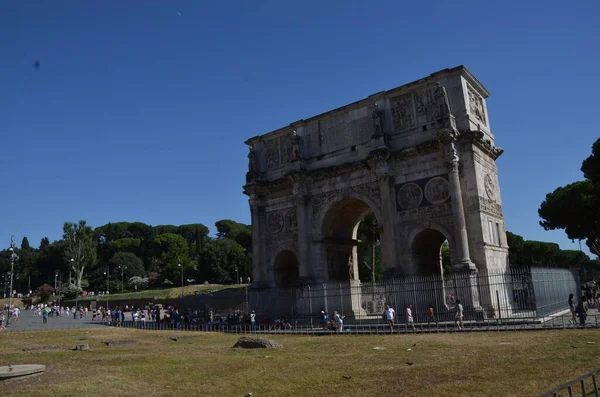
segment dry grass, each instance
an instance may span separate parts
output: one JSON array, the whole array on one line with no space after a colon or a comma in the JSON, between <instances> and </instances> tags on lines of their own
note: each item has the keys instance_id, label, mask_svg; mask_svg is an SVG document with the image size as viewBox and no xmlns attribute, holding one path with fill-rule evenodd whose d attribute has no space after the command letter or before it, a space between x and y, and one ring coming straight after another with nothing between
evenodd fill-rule
<instances>
[{"instance_id":1,"label":"dry grass","mask_svg":"<svg viewBox=\"0 0 600 397\"><path fill-rule=\"evenodd\" d=\"M577 330L488 333L465 333L388 336L326 336L318 337L273 335L284 347L280 350L240 350L231 348L238 336L214 333L164 332L109 328L103 329L3 333L0 348L0 365L34 363L47 365L47 372L41 377L0 384L0 395L15 396L243 396L252 391L254 396L403 396L534 396L600 366L600 342L597 330ZM108 347L100 342L107 339L136 339L140 343L136 346ZM21 352L22 347L32 345L59 345L64 350L54 351ZM88 352L69 351L78 343L89 343L93 350ZM167 338L174 335L199 337L175 342ZM377 345L386 350L372 350Z\"/></svg>"}]
</instances>

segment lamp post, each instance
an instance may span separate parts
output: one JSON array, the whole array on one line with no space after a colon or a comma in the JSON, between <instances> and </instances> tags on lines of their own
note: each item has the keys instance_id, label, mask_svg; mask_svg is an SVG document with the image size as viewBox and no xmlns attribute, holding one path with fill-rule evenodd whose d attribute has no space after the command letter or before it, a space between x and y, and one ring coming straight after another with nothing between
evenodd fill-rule
<instances>
[{"instance_id":1,"label":"lamp post","mask_svg":"<svg viewBox=\"0 0 600 397\"><path fill-rule=\"evenodd\" d=\"M78 289L76 288L75 290L76 302L74 314L74 318L76 315L77 310L78 312ZM72 257L70 260L70 267L73 268L74 268L74 260ZM72 284L71 275L71 270L69 273L69 284Z\"/></svg>"},{"instance_id":2,"label":"lamp post","mask_svg":"<svg viewBox=\"0 0 600 397\"><path fill-rule=\"evenodd\" d=\"M56 293L57 287L57 281L58 275L58 271L55 272L55 276L54 289Z\"/></svg>"},{"instance_id":3,"label":"lamp post","mask_svg":"<svg viewBox=\"0 0 600 397\"><path fill-rule=\"evenodd\" d=\"M12 235L10 244L9 251L11 254L11 263L10 282L9 299L9 303L7 315L7 327L10 323L10 310L12 306L12 295L13 285L14 267L14 263L16 259L19 259L17 255L14 251L15 247L14 240L14 235Z\"/></svg>"},{"instance_id":4,"label":"lamp post","mask_svg":"<svg viewBox=\"0 0 600 397\"><path fill-rule=\"evenodd\" d=\"M107 269L104 273L107 277L107 281L106 300L106 309L107 311L109 307L108 298L109 300L108 296L110 292L110 288L109 285L110 281L110 277L109 268L107 268Z\"/></svg>"},{"instance_id":5,"label":"lamp post","mask_svg":"<svg viewBox=\"0 0 600 397\"><path fill-rule=\"evenodd\" d=\"M60 311L61 303L61 296L60 291L61 283L60 274L59 272L55 273L58 275L58 301L59 315L60 317L61 309Z\"/></svg>"},{"instance_id":6,"label":"lamp post","mask_svg":"<svg viewBox=\"0 0 600 397\"><path fill-rule=\"evenodd\" d=\"M119 269L121 269L121 293L123 293L124 289L124 281L123 283L124 277L124 270L128 267L119 265Z\"/></svg>"},{"instance_id":7,"label":"lamp post","mask_svg":"<svg viewBox=\"0 0 600 397\"><path fill-rule=\"evenodd\" d=\"M184 296L184 292L183 287L184 287L183 276L183 268L180 258L179 261L178 266L180 267L181 271L181 294L182 298Z\"/></svg>"},{"instance_id":8,"label":"lamp post","mask_svg":"<svg viewBox=\"0 0 600 397\"><path fill-rule=\"evenodd\" d=\"M237 266L235 267L236 275L236 279L235 283L239 283L239 274Z\"/></svg>"}]
</instances>

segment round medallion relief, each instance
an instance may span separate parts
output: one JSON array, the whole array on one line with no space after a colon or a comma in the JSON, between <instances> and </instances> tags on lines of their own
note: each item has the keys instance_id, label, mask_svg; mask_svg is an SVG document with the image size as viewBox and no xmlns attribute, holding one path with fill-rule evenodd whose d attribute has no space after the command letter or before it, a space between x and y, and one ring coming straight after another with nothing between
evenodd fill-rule
<instances>
[{"instance_id":1,"label":"round medallion relief","mask_svg":"<svg viewBox=\"0 0 600 397\"><path fill-rule=\"evenodd\" d=\"M406 210L418 207L421 203L423 198L423 191L417 184L413 183L408 183L402 186L398 192L398 203L402 208Z\"/></svg>"},{"instance_id":2,"label":"round medallion relief","mask_svg":"<svg viewBox=\"0 0 600 397\"><path fill-rule=\"evenodd\" d=\"M285 226L287 230L296 230L297 226L296 209L291 209L293 210L288 211L285 217Z\"/></svg>"},{"instance_id":3,"label":"round medallion relief","mask_svg":"<svg viewBox=\"0 0 600 397\"><path fill-rule=\"evenodd\" d=\"M277 233L282 230L282 229L284 225L284 220L283 216L279 213L276 212L269 215L267 225L269 232L273 233Z\"/></svg>"},{"instance_id":4,"label":"round medallion relief","mask_svg":"<svg viewBox=\"0 0 600 397\"><path fill-rule=\"evenodd\" d=\"M429 180L425 186L425 196L428 201L432 204L440 204L446 202L450 196L448 181L441 177L435 177Z\"/></svg>"},{"instance_id":5,"label":"round medallion relief","mask_svg":"<svg viewBox=\"0 0 600 397\"><path fill-rule=\"evenodd\" d=\"M484 182L485 192L489 199L493 200L495 195L494 194L494 185L491 176L488 174L485 175Z\"/></svg>"}]
</instances>

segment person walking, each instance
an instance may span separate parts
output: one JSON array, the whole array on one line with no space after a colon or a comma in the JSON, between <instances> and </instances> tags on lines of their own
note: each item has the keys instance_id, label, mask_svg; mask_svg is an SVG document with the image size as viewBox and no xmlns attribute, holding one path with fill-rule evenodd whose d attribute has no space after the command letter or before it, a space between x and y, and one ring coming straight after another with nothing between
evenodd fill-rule
<instances>
[{"instance_id":1,"label":"person walking","mask_svg":"<svg viewBox=\"0 0 600 397\"><path fill-rule=\"evenodd\" d=\"M456 303L456 310L455 323L459 330L462 330L464 326L463 321L464 309L462 304L461 303L457 298Z\"/></svg>"},{"instance_id":2,"label":"person walking","mask_svg":"<svg viewBox=\"0 0 600 397\"><path fill-rule=\"evenodd\" d=\"M569 307L572 317L572 319L568 322L574 325L576 324L577 320L577 314L575 308L575 306L573 300L574 296L572 293L569 295L568 302Z\"/></svg>"},{"instance_id":3,"label":"person walking","mask_svg":"<svg viewBox=\"0 0 600 397\"><path fill-rule=\"evenodd\" d=\"M427 312L427 321L430 327L430 323L432 322L435 322L437 327L437 321L435 317L433 305L430 304L428 307Z\"/></svg>"},{"instance_id":4,"label":"person walking","mask_svg":"<svg viewBox=\"0 0 600 397\"><path fill-rule=\"evenodd\" d=\"M252 310L250 314L251 331L252 330L254 331L256 328L256 314L254 310Z\"/></svg>"},{"instance_id":5,"label":"person walking","mask_svg":"<svg viewBox=\"0 0 600 397\"><path fill-rule=\"evenodd\" d=\"M6 330L4 323L5 318L4 311L0 311L0 330Z\"/></svg>"},{"instance_id":6,"label":"person walking","mask_svg":"<svg viewBox=\"0 0 600 397\"><path fill-rule=\"evenodd\" d=\"M409 304L406 309L406 315L407 327L410 326L412 327L413 331L415 330L414 321L412 311L412 306L413 305Z\"/></svg>"},{"instance_id":7,"label":"person walking","mask_svg":"<svg viewBox=\"0 0 600 397\"><path fill-rule=\"evenodd\" d=\"M581 327L584 329L587 316L587 310L585 306L585 301L586 303L587 299L586 295L583 295L578 303L578 304L575 310L577 314L579 317L579 322Z\"/></svg>"},{"instance_id":8,"label":"person walking","mask_svg":"<svg viewBox=\"0 0 600 397\"><path fill-rule=\"evenodd\" d=\"M333 321L336 326L336 330L338 333L342 333L343 327L343 317L336 311L334 311L333 320Z\"/></svg>"},{"instance_id":9,"label":"person walking","mask_svg":"<svg viewBox=\"0 0 600 397\"><path fill-rule=\"evenodd\" d=\"M390 329L390 333L394 333L394 321L395 323L396 315L395 310L388 305L387 304L384 313L385 318L388 323Z\"/></svg>"}]
</instances>

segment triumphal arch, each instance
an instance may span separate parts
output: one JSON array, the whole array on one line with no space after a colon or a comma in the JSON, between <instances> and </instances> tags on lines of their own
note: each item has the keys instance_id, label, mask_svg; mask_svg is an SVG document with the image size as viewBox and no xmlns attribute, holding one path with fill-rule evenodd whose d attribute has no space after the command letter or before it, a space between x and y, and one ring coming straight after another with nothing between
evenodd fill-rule
<instances>
[{"instance_id":1,"label":"triumphal arch","mask_svg":"<svg viewBox=\"0 0 600 397\"><path fill-rule=\"evenodd\" d=\"M254 285L266 287L286 287L331 281L358 281L357 230L362 219L372 210L378 222L385 276L425 275L440 272L440 247L445 240L449 243L453 272L477 273L482 270L506 271L508 264L508 252L496 162L503 150L495 146L486 103L489 92L463 65L434 73L424 78L307 119L297 121L275 131L249 139L249 167L244 191L249 197L252 219Z\"/></svg>"}]
</instances>

